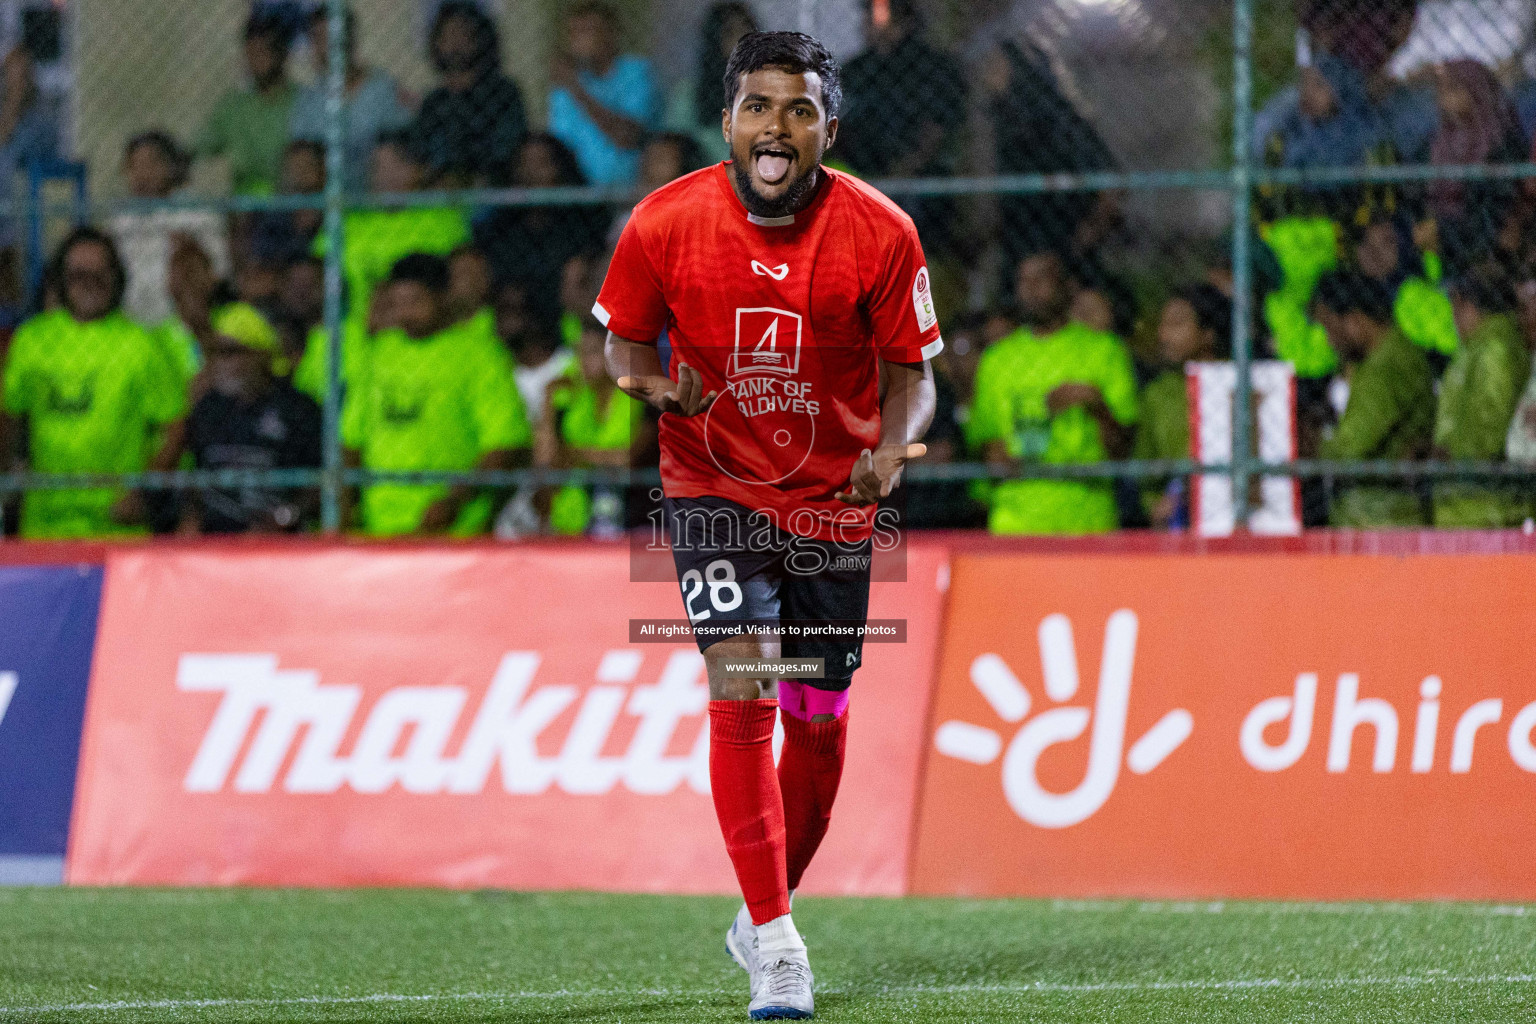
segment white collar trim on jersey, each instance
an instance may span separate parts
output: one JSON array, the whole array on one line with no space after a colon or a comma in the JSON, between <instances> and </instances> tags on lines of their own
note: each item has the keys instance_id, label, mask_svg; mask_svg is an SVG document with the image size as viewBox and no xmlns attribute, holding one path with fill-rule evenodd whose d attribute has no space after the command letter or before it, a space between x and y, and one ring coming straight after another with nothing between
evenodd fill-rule
<instances>
[{"instance_id":1,"label":"white collar trim on jersey","mask_svg":"<svg viewBox=\"0 0 1536 1024\"><path fill-rule=\"evenodd\" d=\"M795 214L778 217L762 217L748 212L747 217L750 223L760 226L773 227L788 226L795 223Z\"/></svg>"}]
</instances>

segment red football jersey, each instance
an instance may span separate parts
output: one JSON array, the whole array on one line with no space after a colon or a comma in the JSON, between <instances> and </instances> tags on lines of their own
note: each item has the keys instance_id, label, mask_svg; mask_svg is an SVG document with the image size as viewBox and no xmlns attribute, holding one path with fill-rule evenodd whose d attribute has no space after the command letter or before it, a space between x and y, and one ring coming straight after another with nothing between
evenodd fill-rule
<instances>
[{"instance_id":1,"label":"red football jersey","mask_svg":"<svg viewBox=\"0 0 1536 1024\"><path fill-rule=\"evenodd\" d=\"M874 507L854 508L833 497L846 485L859 452L880 442L878 359L909 364L930 358L943 349L924 259L912 220L886 197L852 176L830 170L810 206L791 217L761 218L749 214L732 189L727 162L682 177L651 194L636 207L618 242L593 313L615 335L633 341L652 341L665 329L671 348L671 378L683 361L700 372L705 389L721 393L708 412L692 417L663 415L660 426L661 474L669 497L721 497L772 514L777 525L797 535L828 540L858 540L870 534Z\"/></svg>"}]
</instances>

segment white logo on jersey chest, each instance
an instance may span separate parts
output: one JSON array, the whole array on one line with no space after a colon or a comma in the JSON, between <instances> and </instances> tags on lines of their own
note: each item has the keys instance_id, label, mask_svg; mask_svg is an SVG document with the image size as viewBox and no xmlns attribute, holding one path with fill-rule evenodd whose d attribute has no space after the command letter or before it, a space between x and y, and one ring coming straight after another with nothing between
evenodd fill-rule
<instances>
[{"instance_id":1,"label":"white logo on jersey chest","mask_svg":"<svg viewBox=\"0 0 1536 1024\"><path fill-rule=\"evenodd\" d=\"M727 376L732 377L744 374L764 373L794 376L799 370L803 318L797 313L770 307L736 309L736 335Z\"/></svg>"},{"instance_id":2,"label":"white logo on jersey chest","mask_svg":"<svg viewBox=\"0 0 1536 1024\"><path fill-rule=\"evenodd\" d=\"M751 263L754 274L760 276L768 276L777 281L783 281L790 270L787 263L781 264L776 267L770 268L754 259Z\"/></svg>"}]
</instances>

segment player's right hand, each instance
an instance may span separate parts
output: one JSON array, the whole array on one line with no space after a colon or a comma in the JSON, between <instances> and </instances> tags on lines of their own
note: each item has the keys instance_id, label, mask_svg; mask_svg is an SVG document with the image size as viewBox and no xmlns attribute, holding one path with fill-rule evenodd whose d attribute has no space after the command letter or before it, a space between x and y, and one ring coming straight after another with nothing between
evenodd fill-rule
<instances>
[{"instance_id":1,"label":"player's right hand","mask_svg":"<svg viewBox=\"0 0 1536 1024\"><path fill-rule=\"evenodd\" d=\"M704 392L701 373L684 362L678 367L679 379L675 382L665 376L639 376L627 375L617 379L617 386L627 394L646 403L662 412L683 416L692 416L706 411L719 395L717 391Z\"/></svg>"}]
</instances>

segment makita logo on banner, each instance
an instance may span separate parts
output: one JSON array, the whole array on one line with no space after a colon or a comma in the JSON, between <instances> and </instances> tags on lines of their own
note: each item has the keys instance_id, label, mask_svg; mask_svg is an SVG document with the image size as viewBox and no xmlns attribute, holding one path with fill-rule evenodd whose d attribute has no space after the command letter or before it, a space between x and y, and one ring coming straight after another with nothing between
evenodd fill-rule
<instances>
[{"instance_id":1,"label":"makita logo on banner","mask_svg":"<svg viewBox=\"0 0 1536 1024\"><path fill-rule=\"evenodd\" d=\"M177 687L184 692L222 695L182 785L190 793L333 793L346 786L359 793L382 794L397 785L411 794L479 794L496 774L506 794L540 794L553 787L570 794L605 794L620 786L638 794L667 794L685 785L700 794L708 794L707 688L702 657L692 650L672 653L654 684L632 686L644 658L638 651L608 650L597 668L595 685L535 684L541 656L528 650L505 653L479 706L467 711L471 693L463 686L398 685L364 708L361 686L322 683L316 671L280 667L276 654L185 654L178 660ZM557 755L549 756L539 751L546 732L573 705L577 711ZM622 756L604 752L624 714L638 720ZM669 752L682 725L692 719L699 732L686 755Z\"/></svg>"},{"instance_id":2,"label":"makita logo on banner","mask_svg":"<svg viewBox=\"0 0 1536 1024\"><path fill-rule=\"evenodd\" d=\"M73 884L399 886L704 893L738 889L708 793L708 690L704 663L693 642L629 644L629 622L682 611L676 582L631 583L631 547L593 542L543 545L279 546L253 549L126 547L111 553L74 804L65 877ZM848 748L838 821L819 852L809 891L895 895L903 891L942 594L936 586L875 582L870 615L907 619L907 643L870 645L865 670L879 685ZM909 550L911 580L937 580L943 548L915 542Z\"/></svg>"}]
</instances>

